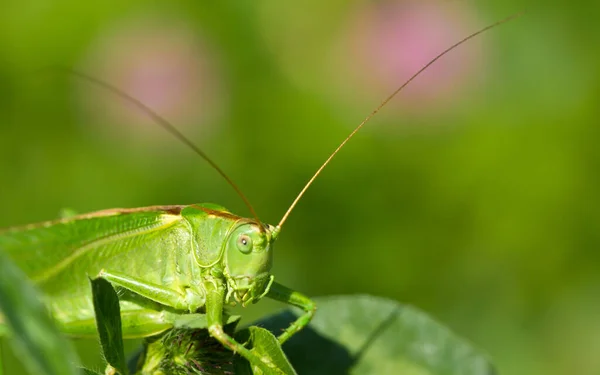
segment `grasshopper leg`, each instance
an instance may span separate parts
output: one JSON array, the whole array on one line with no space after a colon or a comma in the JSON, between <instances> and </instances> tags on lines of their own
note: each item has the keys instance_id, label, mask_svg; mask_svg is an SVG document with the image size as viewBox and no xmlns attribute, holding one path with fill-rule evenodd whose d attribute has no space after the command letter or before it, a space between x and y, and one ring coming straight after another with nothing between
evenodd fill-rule
<instances>
[{"instance_id":1,"label":"grasshopper leg","mask_svg":"<svg viewBox=\"0 0 600 375\"><path fill-rule=\"evenodd\" d=\"M173 322L165 318L161 312L147 309L139 309L141 310L121 311L121 315L123 334L123 338L138 338L150 336L161 333L173 327ZM76 320L61 323L60 326L61 331L70 336L75 337L96 337L97 335L95 318L88 318L84 319Z\"/></svg>"},{"instance_id":2,"label":"grasshopper leg","mask_svg":"<svg viewBox=\"0 0 600 375\"><path fill-rule=\"evenodd\" d=\"M238 353L244 357L252 364L259 367L267 374L285 374L268 360L264 360L260 357L246 348L240 343L223 331L223 313L225 294L225 286L218 281L205 281L205 287L207 291L206 308L208 327L211 336L220 342L226 347L236 353Z\"/></svg>"},{"instance_id":3,"label":"grasshopper leg","mask_svg":"<svg viewBox=\"0 0 600 375\"><path fill-rule=\"evenodd\" d=\"M190 313L205 304L204 296L187 289L187 294L184 292L180 292L157 285L122 274L105 270L101 270L98 276L105 279L113 284L124 288L149 299L164 305L172 307L179 310L188 310Z\"/></svg>"},{"instance_id":4,"label":"grasshopper leg","mask_svg":"<svg viewBox=\"0 0 600 375\"><path fill-rule=\"evenodd\" d=\"M303 315L302 315L295 321L280 335L278 337L279 342L283 343L289 339L293 335L308 325L315 313L316 309L315 303L308 297L281 284L274 282L268 292L267 297L288 304L298 307L305 311Z\"/></svg>"}]
</instances>

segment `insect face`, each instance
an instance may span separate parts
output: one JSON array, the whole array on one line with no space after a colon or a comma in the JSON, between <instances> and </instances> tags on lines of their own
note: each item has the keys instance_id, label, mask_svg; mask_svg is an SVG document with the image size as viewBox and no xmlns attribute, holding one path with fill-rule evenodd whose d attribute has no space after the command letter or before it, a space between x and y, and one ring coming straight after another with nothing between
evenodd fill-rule
<instances>
[{"instance_id":1,"label":"insect face","mask_svg":"<svg viewBox=\"0 0 600 375\"><path fill-rule=\"evenodd\" d=\"M266 225L264 227L252 221L239 224L231 233L228 239L225 254L225 273L227 278L228 292L229 297L233 296L236 301L245 304L258 300L264 293L271 279L270 272L272 264L272 253L275 236L273 235L274 227Z\"/></svg>"}]
</instances>

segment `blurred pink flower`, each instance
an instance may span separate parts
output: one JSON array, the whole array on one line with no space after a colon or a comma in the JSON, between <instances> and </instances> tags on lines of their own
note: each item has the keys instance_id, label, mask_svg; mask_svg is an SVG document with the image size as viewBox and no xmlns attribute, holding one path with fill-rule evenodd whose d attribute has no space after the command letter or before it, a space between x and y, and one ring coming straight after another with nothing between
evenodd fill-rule
<instances>
[{"instance_id":1,"label":"blurred pink flower","mask_svg":"<svg viewBox=\"0 0 600 375\"><path fill-rule=\"evenodd\" d=\"M104 32L84 60L82 70L95 77L112 84L148 106L179 129L201 126L206 127L219 112L223 99L215 62L215 55L198 36L198 32L180 21L169 18L152 18L139 20L129 20ZM148 138L165 138L166 133L145 114L135 106L122 100L107 92L93 88L86 84L80 86L79 92L88 103L90 122L97 123L101 120L104 126L115 125L127 125L136 135ZM117 136L124 129L112 127Z\"/></svg>"},{"instance_id":2,"label":"blurred pink flower","mask_svg":"<svg viewBox=\"0 0 600 375\"><path fill-rule=\"evenodd\" d=\"M349 29L345 37L354 59L348 62L357 77L367 89L385 95L390 93L442 51L476 30L470 10L464 3L440 1L434 2L412 1L383 1L369 4L356 11L349 25ZM482 55L481 41L475 39L453 51L434 64L407 87L401 99L396 99L390 107L401 107L403 111L409 110L418 112L429 111L451 104L461 92L480 72L480 63Z\"/></svg>"}]
</instances>

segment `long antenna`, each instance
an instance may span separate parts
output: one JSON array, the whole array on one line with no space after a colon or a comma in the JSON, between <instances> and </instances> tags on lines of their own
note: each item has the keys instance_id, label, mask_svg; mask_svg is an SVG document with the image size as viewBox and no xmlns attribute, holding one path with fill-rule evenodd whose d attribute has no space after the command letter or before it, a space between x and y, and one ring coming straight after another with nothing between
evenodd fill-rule
<instances>
[{"instance_id":1,"label":"long antenna","mask_svg":"<svg viewBox=\"0 0 600 375\"><path fill-rule=\"evenodd\" d=\"M471 39L493 28L509 21L522 15L523 11L491 24L473 33L454 44L436 56L414 74L391 94L362 121L342 142L319 168L303 188L283 216L276 228L278 233L285 222L290 214L304 194L314 181L333 158L358 131L374 116L385 106L401 91L418 76L438 60L449 52Z\"/></svg>"},{"instance_id":2,"label":"long antenna","mask_svg":"<svg viewBox=\"0 0 600 375\"><path fill-rule=\"evenodd\" d=\"M176 128L166 120L160 116L149 107L125 92L106 82L70 68L58 67L57 69L65 71L70 74L96 85L114 94L122 99L135 105L143 112L177 139L186 145L203 159L224 178L227 182L236 192L241 198L250 211L256 221L262 226L257 214L253 207L237 185L228 176L221 168L198 147L193 143Z\"/></svg>"}]
</instances>

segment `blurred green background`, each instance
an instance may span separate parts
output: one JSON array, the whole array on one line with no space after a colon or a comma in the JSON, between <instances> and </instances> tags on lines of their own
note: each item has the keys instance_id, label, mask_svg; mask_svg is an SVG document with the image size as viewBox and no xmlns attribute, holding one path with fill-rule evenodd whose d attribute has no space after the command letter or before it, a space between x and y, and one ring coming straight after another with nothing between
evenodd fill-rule
<instances>
[{"instance_id":1,"label":"blurred green background","mask_svg":"<svg viewBox=\"0 0 600 375\"><path fill-rule=\"evenodd\" d=\"M52 219L65 207L84 212L108 208L205 202L220 203L239 215L250 215L240 199L207 164L132 107L111 94L46 69L57 65L79 69L119 86L169 119L215 160L245 192L263 220L276 224L308 178L347 134L389 93L437 52L479 28L526 8L527 14L468 43L419 78L349 143L311 188L288 220L276 249L274 273L279 281L311 296L356 293L380 295L417 306L491 354L501 374L600 374L600 251L600 156L598 119L600 98L600 30L593 15L600 5L589 2L573 5L492 0L487 2L447 1L414 2L348 1L285 3L274 0L153 2L108 0L96 4L71 0L48 2L3 0L0 10L0 228ZM96 341L76 341L85 365L100 368ZM281 306L273 302L263 302L246 310L245 323ZM20 373L11 353L4 353L10 373Z\"/></svg>"}]
</instances>

